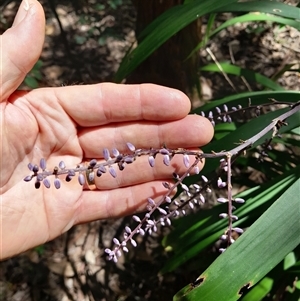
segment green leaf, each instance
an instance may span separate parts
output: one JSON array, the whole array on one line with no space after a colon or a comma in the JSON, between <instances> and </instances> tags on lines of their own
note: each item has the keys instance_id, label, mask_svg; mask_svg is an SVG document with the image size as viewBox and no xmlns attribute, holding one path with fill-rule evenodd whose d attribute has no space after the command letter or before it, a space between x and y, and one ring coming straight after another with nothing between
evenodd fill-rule
<instances>
[{"instance_id":1,"label":"green leaf","mask_svg":"<svg viewBox=\"0 0 300 301\"><path fill-rule=\"evenodd\" d=\"M37 80L33 77L29 75L27 75L24 80L24 83L29 87L33 89L39 88L37 87L39 86Z\"/></svg>"},{"instance_id":2,"label":"green leaf","mask_svg":"<svg viewBox=\"0 0 300 301\"><path fill-rule=\"evenodd\" d=\"M197 0L173 7L162 14L147 27L141 34L139 38L140 42L138 47L124 57L115 76L115 81L119 82L129 74L143 61L160 46L171 37L179 31L198 18L206 14L210 13L215 9L223 7L224 5L237 2L237 0L225 0L221 1L217 0Z\"/></svg>"},{"instance_id":3,"label":"green leaf","mask_svg":"<svg viewBox=\"0 0 300 301\"><path fill-rule=\"evenodd\" d=\"M174 254L165 264L161 271L163 273L172 271L188 260L195 256L210 245L218 240L223 233L227 226L227 220L219 219L219 214L227 211L226 205L219 205L209 210L201 211L174 221L175 230L165 237L162 242L163 246L174 252ZM300 174L300 166L297 166L294 170L288 171L263 185L249 189L235 196L245 199L246 203L238 207L235 212L239 219L234 226L243 227L247 227L253 223L279 196L299 178Z\"/></svg>"},{"instance_id":4,"label":"green leaf","mask_svg":"<svg viewBox=\"0 0 300 301\"><path fill-rule=\"evenodd\" d=\"M258 83L269 89L277 91L278 91L286 90L278 84L272 80L261 74L255 72L248 69L242 68L238 66L233 65L229 63L220 63L220 65L224 73L245 77L245 79L249 81ZM220 68L215 64L210 64L200 68L201 71L220 72L221 72Z\"/></svg>"},{"instance_id":5,"label":"green leaf","mask_svg":"<svg viewBox=\"0 0 300 301\"><path fill-rule=\"evenodd\" d=\"M257 12L255 13L251 13L236 17L229 20L225 22L210 33L205 37L207 38L202 40L195 48L188 57L188 58L192 56L193 53L197 51L203 47L207 44L208 38L212 38L216 35L221 31L229 27L239 23L243 23L259 21L272 22L280 24L287 25L294 27L299 30L300 25L299 21L285 18L286 17L280 17L263 13L259 13Z\"/></svg>"},{"instance_id":6,"label":"green leaf","mask_svg":"<svg viewBox=\"0 0 300 301\"><path fill-rule=\"evenodd\" d=\"M300 29L300 24L299 20L300 12L300 8L290 5L279 2L275 2L271 0L259 0L255 1L240 2L235 4L229 4L220 8L216 8L214 12L255 12L266 13L280 16L282 17L296 20L299 24L298 29Z\"/></svg>"},{"instance_id":7,"label":"green leaf","mask_svg":"<svg viewBox=\"0 0 300 301\"><path fill-rule=\"evenodd\" d=\"M244 297L243 297L241 301L261 301L271 290L274 283L274 281L272 278L266 277L265 277Z\"/></svg>"},{"instance_id":8,"label":"green leaf","mask_svg":"<svg viewBox=\"0 0 300 301\"><path fill-rule=\"evenodd\" d=\"M300 244L300 227L299 218L300 214L299 195L300 179L298 178L261 217L232 245L223 254L217 258L209 268L200 275L198 279L203 279L202 283L196 288L191 287L190 285L184 288L174 296L174 300L178 301L193 300L199 301L204 300L217 301L221 300L232 301L240 298L240 291L244 288L253 286L273 268L290 252Z\"/></svg>"},{"instance_id":9,"label":"green leaf","mask_svg":"<svg viewBox=\"0 0 300 301\"><path fill-rule=\"evenodd\" d=\"M293 266L293 264L294 266L296 262L296 258L294 252L290 252L284 259L284 270L286 270Z\"/></svg>"}]
</instances>

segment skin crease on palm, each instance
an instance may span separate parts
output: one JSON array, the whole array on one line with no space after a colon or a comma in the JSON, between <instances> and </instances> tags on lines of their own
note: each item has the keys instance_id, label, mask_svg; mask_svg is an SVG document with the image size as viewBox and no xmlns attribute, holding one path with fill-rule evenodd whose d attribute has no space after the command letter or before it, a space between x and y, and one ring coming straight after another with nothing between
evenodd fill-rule
<instances>
[{"instance_id":1,"label":"skin crease on palm","mask_svg":"<svg viewBox=\"0 0 300 301\"><path fill-rule=\"evenodd\" d=\"M183 173L185 169L181 156L174 157L169 167L164 165L161 158L157 157L155 168L150 168L147 157L141 157L133 164L128 165L123 172L117 171L117 178L106 175L96 179L96 190L91 191L79 185L76 178L67 184L63 179L60 190L55 189L51 178L52 186L48 189L44 187L35 190L33 181L28 183L23 181L24 177L29 174L28 163L38 164L41 158L46 158L47 168L51 169L63 160L67 167L73 167L92 158L102 161L102 148L116 148L121 152L128 152L125 142L130 142L138 148L161 147L164 143L170 148L183 148L196 149L210 141L213 134L213 128L207 119L194 115L188 115L190 108L190 101L182 92L172 89L151 84L133 85L119 85L110 83L52 88L43 88L30 91L17 91L18 87L39 57L43 46L45 26L44 12L40 4L34 0L28 0L22 2L12 27L1 36L0 86L1 106L1 167L0 180L1 184L0 209L0 259L4 259L55 238L76 224L101 219L118 217L134 213L145 209L147 197L156 199L166 191L161 182L171 180L172 172Z\"/></svg>"}]
</instances>

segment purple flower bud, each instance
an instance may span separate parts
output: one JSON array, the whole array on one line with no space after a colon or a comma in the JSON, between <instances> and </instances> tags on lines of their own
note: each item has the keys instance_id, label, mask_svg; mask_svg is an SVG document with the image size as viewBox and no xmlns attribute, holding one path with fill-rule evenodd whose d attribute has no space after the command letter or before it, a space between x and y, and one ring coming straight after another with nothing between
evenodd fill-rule
<instances>
[{"instance_id":1,"label":"purple flower bud","mask_svg":"<svg viewBox=\"0 0 300 301\"><path fill-rule=\"evenodd\" d=\"M206 176L203 175L201 176L203 181L206 183L208 182L208 180Z\"/></svg>"},{"instance_id":2,"label":"purple flower bud","mask_svg":"<svg viewBox=\"0 0 300 301\"><path fill-rule=\"evenodd\" d=\"M108 149L106 148L104 148L103 151L103 156L106 161L108 161L110 158L110 154Z\"/></svg>"},{"instance_id":3,"label":"purple flower bud","mask_svg":"<svg viewBox=\"0 0 300 301\"><path fill-rule=\"evenodd\" d=\"M155 163L155 158L154 157L150 155L148 158L148 161L151 167L154 167Z\"/></svg>"},{"instance_id":4,"label":"purple flower bud","mask_svg":"<svg viewBox=\"0 0 300 301\"><path fill-rule=\"evenodd\" d=\"M127 253L129 252L128 248L127 247L123 247L122 250Z\"/></svg>"},{"instance_id":5,"label":"purple flower bud","mask_svg":"<svg viewBox=\"0 0 300 301\"><path fill-rule=\"evenodd\" d=\"M141 220L138 216L134 215L132 217L136 222L140 223L141 221Z\"/></svg>"},{"instance_id":6,"label":"purple flower bud","mask_svg":"<svg viewBox=\"0 0 300 301\"><path fill-rule=\"evenodd\" d=\"M200 191L200 187L201 188L199 185L195 183L194 185L193 183L193 186L196 190L196 192Z\"/></svg>"},{"instance_id":7,"label":"purple flower bud","mask_svg":"<svg viewBox=\"0 0 300 301\"><path fill-rule=\"evenodd\" d=\"M189 202L189 207L192 209L194 209L194 204L191 202Z\"/></svg>"},{"instance_id":8,"label":"purple flower bud","mask_svg":"<svg viewBox=\"0 0 300 301\"><path fill-rule=\"evenodd\" d=\"M39 167L36 165L34 165L32 169L33 172L36 173L39 171Z\"/></svg>"},{"instance_id":9,"label":"purple flower bud","mask_svg":"<svg viewBox=\"0 0 300 301\"><path fill-rule=\"evenodd\" d=\"M163 158L163 163L167 166L171 165L170 164L170 156L168 155L164 155Z\"/></svg>"},{"instance_id":10,"label":"purple flower bud","mask_svg":"<svg viewBox=\"0 0 300 301\"><path fill-rule=\"evenodd\" d=\"M232 120L230 116L228 114L227 117L227 122L230 123L232 122Z\"/></svg>"},{"instance_id":11,"label":"purple flower bud","mask_svg":"<svg viewBox=\"0 0 300 301\"><path fill-rule=\"evenodd\" d=\"M199 196L200 201L204 204L205 203L205 199L201 193Z\"/></svg>"},{"instance_id":12,"label":"purple flower bud","mask_svg":"<svg viewBox=\"0 0 300 301\"><path fill-rule=\"evenodd\" d=\"M211 120L211 123L214 128L215 126L215 121L213 120Z\"/></svg>"},{"instance_id":13,"label":"purple flower bud","mask_svg":"<svg viewBox=\"0 0 300 301\"><path fill-rule=\"evenodd\" d=\"M219 238L222 240L227 240L228 236L225 234L224 234Z\"/></svg>"},{"instance_id":14,"label":"purple flower bud","mask_svg":"<svg viewBox=\"0 0 300 301\"><path fill-rule=\"evenodd\" d=\"M242 109L242 107L239 103L238 108L238 109Z\"/></svg>"},{"instance_id":15,"label":"purple flower bud","mask_svg":"<svg viewBox=\"0 0 300 301\"><path fill-rule=\"evenodd\" d=\"M49 182L48 178L45 178L43 181L43 183L46 188L50 188L51 184L50 186L50 180Z\"/></svg>"},{"instance_id":16,"label":"purple flower bud","mask_svg":"<svg viewBox=\"0 0 300 301\"><path fill-rule=\"evenodd\" d=\"M121 257L122 253L120 249L119 248L116 252L116 256L119 257Z\"/></svg>"},{"instance_id":17,"label":"purple flower bud","mask_svg":"<svg viewBox=\"0 0 300 301\"><path fill-rule=\"evenodd\" d=\"M28 182L32 180L32 176L30 175L29 175L25 177L24 180L24 181Z\"/></svg>"},{"instance_id":18,"label":"purple flower bud","mask_svg":"<svg viewBox=\"0 0 300 301\"><path fill-rule=\"evenodd\" d=\"M61 187L61 183L59 179L57 178L55 178L54 181L54 185L56 189L59 189Z\"/></svg>"},{"instance_id":19,"label":"purple flower bud","mask_svg":"<svg viewBox=\"0 0 300 301\"><path fill-rule=\"evenodd\" d=\"M183 209L182 208L181 212L184 217L186 215L186 211Z\"/></svg>"},{"instance_id":20,"label":"purple flower bud","mask_svg":"<svg viewBox=\"0 0 300 301\"><path fill-rule=\"evenodd\" d=\"M99 167L96 172L96 176L99 177L103 174L102 173Z\"/></svg>"},{"instance_id":21,"label":"purple flower bud","mask_svg":"<svg viewBox=\"0 0 300 301\"><path fill-rule=\"evenodd\" d=\"M71 176L68 174L65 179L67 181L65 182L70 182L72 180L73 176Z\"/></svg>"},{"instance_id":22,"label":"purple flower bud","mask_svg":"<svg viewBox=\"0 0 300 301\"><path fill-rule=\"evenodd\" d=\"M235 107L230 108L234 111L237 111L237 108Z\"/></svg>"},{"instance_id":23,"label":"purple flower bud","mask_svg":"<svg viewBox=\"0 0 300 301\"><path fill-rule=\"evenodd\" d=\"M227 116L225 114L223 117L223 122L226 123L227 121Z\"/></svg>"},{"instance_id":24,"label":"purple flower bud","mask_svg":"<svg viewBox=\"0 0 300 301\"><path fill-rule=\"evenodd\" d=\"M119 241L117 238L113 238L113 241L115 245L120 246L120 242Z\"/></svg>"},{"instance_id":25,"label":"purple flower bud","mask_svg":"<svg viewBox=\"0 0 300 301\"><path fill-rule=\"evenodd\" d=\"M222 253L224 253L226 250L226 248L219 248L219 252Z\"/></svg>"},{"instance_id":26,"label":"purple flower bud","mask_svg":"<svg viewBox=\"0 0 300 301\"><path fill-rule=\"evenodd\" d=\"M161 214L166 215L167 215L166 209L165 211L163 208L157 207L157 208Z\"/></svg>"},{"instance_id":27,"label":"purple flower bud","mask_svg":"<svg viewBox=\"0 0 300 301\"><path fill-rule=\"evenodd\" d=\"M222 203L227 203L228 201L228 199L224 198L220 197L222 198L218 198L217 201L217 202Z\"/></svg>"},{"instance_id":28,"label":"purple flower bud","mask_svg":"<svg viewBox=\"0 0 300 301\"><path fill-rule=\"evenodd\" d=\"M64 162L64 161L60 161L59 164L59 168L63 170L63 168L64 170L66 166Z\"/></svg>"},{"instance_id":29,"label":"purple flower bud","mask_svg":"<svg viewBox=\"0 0 300 301\"><path fill-rule=\"evenodd\" d=\"M78 180L79 184L83 186L85 183L85 178L83 174L81 173L79 173L78 178Z\"/></svg>"},{"instance_id":30,"label":"purple flower bud","mask_svg":"<svg viewBox=\"0 0 300 301\"><path fill-rule=\"evenodd\" d=\"M162 182L162 184L166 189L170 189L170 184L167 182Z\"/></svg>"},{"instance_id":31,"label":"purple flower bud","mask_svg":"<svg viewBox=\"0 0 300 301\"><path fill-rule=\"evenodd\" d=\"M215 108L217 112L217 114L221 114L221 109L218 107Z\"/></svg>"},{"instance_id":32,"label":"purple flower bud","mask_svg":"<svg viewBox=\"0 0 300 301\"><path fill-rule=\"evenodd\" d=\"M171 220L168 218L166 218L166 221L169 226L171 226Z\"/></svg>"},{"instance_id":33,"label":"purple flower bud","mask_svg":"<svg viewBox=\"0 0 300 301\"><path fill-rule=\"evenodd\" d=\"M128 164L130 164L134 162L135 158L132 156L127 156L124 158L124 162Z\"/></svg>"},{"instance_id":34,"label":"purple flower bud","mask_svg":"<svg viewBox=\"0 0 300 301\"><path fill-rule=\"evenodd\" d=\"M199 166L195 166L194 168L194 172L195 174L199 174L200 172Z\"/></svg>"},{"instance_id":35,"label":"purple flower bud","mask_svg":"<svg viewBox=\"0 0 300 301\"><path fill-rule=\"evenodd\" d=\"M129 234L132 232L130 228L131 227L126 226L125 229L125 231Z\"/></svg>"},{"instance_id":36,"label":"purple flower bud","mask_svg":"<svg viewBox=\"0 0 300 301\"><path fill-rule=\"evenodd\" d=\"M202 117L205 117L205 114L202 110L200 113Z\"/></svg>"},{"instance_id":37,"label":"purple flower bud","mask_svg":"<svg viewBox=\"0 0 300 301\"><path fill-rule=\"evenodd\" d=\"M112 153L114 157L118 157L120 154L120 152L115 148L113 148L112 151Z\"/></svg>"},{"instance_id":38,"label":"purple flower bud","mask_svg":"<svg viewBox=\"0 0 300 301\"><path fill-rule=\"evenodd\" d=\"M189 168L190 164L190 159L188 155L186 154L184 154L183 157L183 162L186 168Z\"/></svg>"},{"instance_id":39,"label":"purple flower bud","mask_svg":"<svg viewBox=\"0 0 300 301\"><path fill-rule=\"evenodd\" d=\"M135 146L129 142L126 143L126 144L129 150L133 152L135 151Z\"/></svg>"},{"instance_id":40,"label":"purple flower bud","mask_svg":"<svg viewBox=\"0 0 300 301\"><path fill-rule=\"evenodd\" d=\"M143 236L145 235L145 231L141 228L139 230L139 234Z\"/></svg>"},{"instance_id":41,"label":"purple flower bud","mask_svg":"<svg viewBox=\"0 0 300 301\"><path fill-rule=\"evenodd\" d=\"M225 185L227 185L225 181L224 183L220 177L219 177L217 181L217 184L218 188L223 188L227 186Z\"/></svg>"},{"instance_id":42,"label":"purple flower bud","mask_svg":"<svg viewBox=\"0 0 300 301\"><path fill-rule=\"evenodd\" d=\"M182 183L181 186L184 191L189 192L189 188L187 187L188 186Z\"/></svg>"},{"instance_id":43,"label":"purple flower bud","mask_svg":"<svg viewBox=\"0 0 300 301\"><path fill-rule=\"evenodd\" d=\"M165 148L163 148L159 150L159 153L165 155L169 155L170 154L168 150Z\"/></svg>"},{"instance_id":44,"label":"purple flower bud","mask_svg":"<svg viewBox=\"0 0 300 301\"><path fill-rule=\"evenodd\" d=\"M36 181L35 184L35 188L38 189L40 188L41 184L41 182L40 181Z\"/></svg>"},{"instance_id":45,"label":"purple flower bud","mask_svg":"<svg viewBox=\"0 0 300 301\"><path fill-rule=\"evenodd\" d=\"M226 213L223 213L219 214L219 217L222 218L227 218L228 216L228 214Z\"/></svg>"},{"instance_id":46,"label":"purple flower bud","mask_svg":"<svg viewBox=\"0 0 300 301\"><path fill-rule=\"evenodd\" d=\"M232 215L231 217L233 221L239 220L238 219L238 217L236 215Z\"/></svg>"},{"instance_id":47,"label":"purple flower bud","mask_svg":"<svg viewBox=\"0 0 300 301\"><path fill-rule=\"evenodd\" d=\"M236 198L233 200L237 203L242 203L240 204L245 203L245 200L241 198Z\"/></svg>"},{"instance_id":48,"label":"purple flower bud","mask_svg":"<svg viewBox=\"0 0 300 301\"><path fill-rule=\"evenodd\" d=\"M40 161L40 166L43 171L46 169L46 161L43 157Z\"/></svg>"},{"instance_id":49,"label":"purple flower bud","mask_svg":"<svg viewBox=\"0 0 300 301\"><path fill-rule=\"evenodd\" d=\"M117 176L117 174L115 170L111 165L109 168L109 172L113 178L116 178Z\"/></svg>"},{"instance_id":50,"label":"purple flower bud","mask_svg":"<svg viewBox=\"0 0 300 301\"><path fill-rule=\"evenodd\" d=\"M130 241L133 247L137 247L137 244L135 240L133 239L130 240Z\"/></svg>"},{"instance_id":51,"label":"purple flower bud","mask_svg":"<svg viewBox=\"0 0 300 301\"><path fill-rule=\"evenodd\" d=\"M109 255L113 253L113 251L111 249L107 248L103 251L108 254L109 254Z\"/></svg>"},{"instance_id":52,"label":"purple flower bud","mask_svg":"<svg viewBox=\"0 0 300 301\"><path fill-rule=\"evenodd\" d=\"M30 171L33 171L33 166L35 166L31 163L30 162L27 166Z\"/></svg>"},{"instance_id":53,"label":"purple flower bud","mask_svg":"<svg viewBox=\"0 0 300 301\"><path fill-rule=\"evenodd\" d=\"M227 112L228 112L228 108L226 104L224 104L223 107L224 111Z\"/></svg>"},{"instance_id":54,"label":"purple flower bud","mask_svg":"<svg viewBox=\"0 0 300 301\"><path fill-rule=\"evenodd\" d=\"M93 168L97 163L97 160L96 159L92 159L89 163L89 166Z\"/></svg>"},{"instance_id":55,"label":"purple flower bud","mask_svg":"<svg viewBox=\"0 0 300 301\"><path fill-rule=\"evenodd\" d=\"M241 234L245 231L244 230L238 227L234 227L232 230L240 234Z\"/></svg>"},{"instance_id":56,"label":"purple flower bud","mask_svg":"<svg viewBox=\"0 0 300 301\"><path fill-rule=\"evenodd\" d=\"M167 197L166 195L165 200L167 203L171 203L172 201L170 197L168 195Z\"/></svg>"},{"instance_id":57,"label":"purple flower bud","mask_svg":"<svg viewBox=\"0 0 300 301\"><path fill-rule=\"evenodd\" d=\"M151 226L153 226L155 224L154 221L149 219L148 221L147 219L147 223Z\"/></svg>"},{"instance_id":58,"label":"purple flower bud","mask_svg":"<svg viewBox=\"0 0 300 301\"><path fill-rule=\"evenodd\" d=\"M153 199L149 197L148 199L147 199L149 204L153 206L155 205L155 203Z\"/></svg>"}]
</instances>

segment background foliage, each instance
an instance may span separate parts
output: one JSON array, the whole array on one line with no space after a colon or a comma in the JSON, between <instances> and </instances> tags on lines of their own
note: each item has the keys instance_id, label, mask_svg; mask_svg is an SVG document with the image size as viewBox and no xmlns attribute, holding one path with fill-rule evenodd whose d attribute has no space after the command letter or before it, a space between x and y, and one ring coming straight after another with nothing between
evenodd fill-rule
<instances>
[{"instance_id":1,"label":"background foliage","mask_svg":"<svg viewBox=\"0 0 300 301\"><path fill-rule=\"evenodd\" d=\"M250 35L254 41L259 41L263 33L292 27L300 31L300 11L298 2L252 1L215 0L165 1L166 7L147 24L137 25L137 43L123 33L124 23L116 30L112 21L103 14L124 9L127 15L134 9L122 0L106 1L90 1L87 5L79 1L65 2L67 8L78 15L82 28L88 25L88 30L74 32L74 22L59 12L59 3L46 0L44 4L48 12L47 20L54 19L61 23L60 33L55 36L59 39L60 51L67 53L64 59L55 53L55 66L68 62L68 67L75 66L72 73L65 67L55 69L42 57L25 79L24 84L31 88L51 84L50 72L54 70L56 80L61 75L64 84L96 82L100 80L109 80L133 82L148 81L170 85L182 89L192 97L195 113L208 115L211 110L216 115L215 107L223 108L224 103L230 108L240 104L247 108L250 98L252 106L259 106L272 100L294 103L300 100L299 81L291 91L281 84L283 76L289 72L297 75L299 80L299 64L286 60L271 76L247 65L239 66L231 59L220 61L208 52L214 39L218 41L224 33L246 24L244 40ZM216 244L226 229L226 220L219 219L218 214L227 210L223 205L214 206L216 197L225 193L214 187L208 206L174 221L172 231L163 237L159 250L164 258L153 252L149 260L154 260L156 269L149 278L159 270L165 280L171 275L184 278L186 266L192 273L179 284L185 286L179 292L169 287L176 300L300 300L300 251L299 247L300 231L299 174L300 118L299 113L289 118L287 126L281 129L282 138L274 138L273 147L261 163L257 160L262 149L256 145L234 161L233 180L235 195L245 198L246 203L237 208L236 213L239 218L235 225L246 230L226 252L219 257ZM274 104L259 117L254 115L238 119L231 123L216 124L214 140L203 150L207 152L228 149L254 135L282 112L282 108ZM159 295L150 281L138 279L140 285L147 287L157 295L149 297L138 285L126 288L121 292L110 287L92 290L93 299L98 300L113 293L123 300L137 300L142 293L145 300L162 300L163 293ZM221 89L227 96L208 100L203 99L204 86L201 77L215 77L222 80ZM108 75L98 76L103 65L100 60L96 70L94 58L95 49L106 53L105 60L109 61L116 58L116 65L110 65ZM170 59L170 65L178 66L167 73L161 78L154 66L142 65L154 56L154 65L160 65ZM219 164L219 159L208 161L202 173L211 178ZM104 52L108 44L115 50L117 41L126 40L121 52L126 54L124 58L120 57L120 52ZM134 258L124 258L124 267L137 273L139 261L133 267ZM241 90L235 81L242 78L252 88L238 94ZM122 273L122 269L104 265L107 273ZM294 45L281 41L286 46L293 47L299 52L299 44ZM48 257L47 248L38 248L39 257L44 252ZM191 183L200 181L197 177L190 177L186 182ZM77 57L88 50L87 58ZM187 41L179 36L183 33L183 37L194 37ZM179 86L175 79L179 79L183 86ZM163 47L164 55L158 52ZM10 26L2 20L4 27ZM227 87L232 87L229 94ZM137 3L133 1L138 12ZM191 76L191 80L183 80ZM200 30L200 35L194 33Z\"/></svg>"}]
</instances>

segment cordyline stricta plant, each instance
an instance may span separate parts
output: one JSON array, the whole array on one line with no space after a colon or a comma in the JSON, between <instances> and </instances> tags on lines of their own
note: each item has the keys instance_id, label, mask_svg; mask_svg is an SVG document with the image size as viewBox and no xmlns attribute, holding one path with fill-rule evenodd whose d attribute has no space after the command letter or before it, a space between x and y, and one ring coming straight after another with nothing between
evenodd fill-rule
<instances>
[{"instance_id":1,"label":"cordyline stricta plant","mask_svg":"<svg viewBox=\"0 0 300 301\"><path fill-rule=\"evenodd\" d=\"M205 153L201 151L192 151L181 148L171 149L165 145L160 148L152 148L136 149L132 143L127 141L128 153L121 153L116 149L105 148L103 152L104 160L100 162L94 159L87 164L81 164L77 166L67 167L64 162L58 162L57 166L49 168L45 159L41 158L39 164L29 163L28 168L32 172L23 179L28 182L33 180L37 190L42 186L49 188L53 185L57 189L71 181L78 181L78 185L93 185L95 177L101 177L103 173L108 173L113 177L117 176L116 169L126 172L126 165L135 163L142 156L148 156L149 169L155 165L156 160L162 160L167 167L174 156L181 156L187 170L182 174L174 174L170 175L174 180L172 185L166 182L162 183L166 190L163 196L156 202L150 197L145 201L147 210L142 218L136 215L132 217L137 224L135 228L125 227L122 241L117 238L112 239L114 247L105 249L109 260L116 262L123 252L128 252L128 244L137 247L135 236L149 234L157 231L158 226L170 226L172 218L186 214L186 208L192 209L196 206L205 202L214 183L219 188L227 189L227 196L217 198L218 203L228 203L227 212L220 213L219 217L228 220L228 225L220 239L224 241L219 251L224 252L235 240L232 234L235 232L239 234L243 233L243 229L234 226L234 222L238 220L238 216L234 215L235 203L243 203L247 200L238 197L234 199L232 191L232 164L237 157L242 155L258 141L269 133L268 138L263 140L260 146L260 155L257 159L261 161L271 147L271 143L274 137L278 137L280 129L288 124L288 118L300 110L300 103L282 102L273 100L259 106L251 105L251 99L247 105L228 108L225 103L221 108L217 107L205 114L201 111L202 115L207 117L213 125L220 122L230 123L234 119L254 118L264 113L268 110L285 107L290 108L285 112L277 117L253 136L244 141L237 138L235 147L224 151ZM219 158L219 166L216 170L213 178L209 179L204 175L200 174L198 163L205 158L208 165L211 158ZM189 186L184 183L191 173L199 175L198 181ZM179 196L173 198L175 190L181 191ZM194 156L193 162L189 159Z\"/></svg>"}]
</instances>

